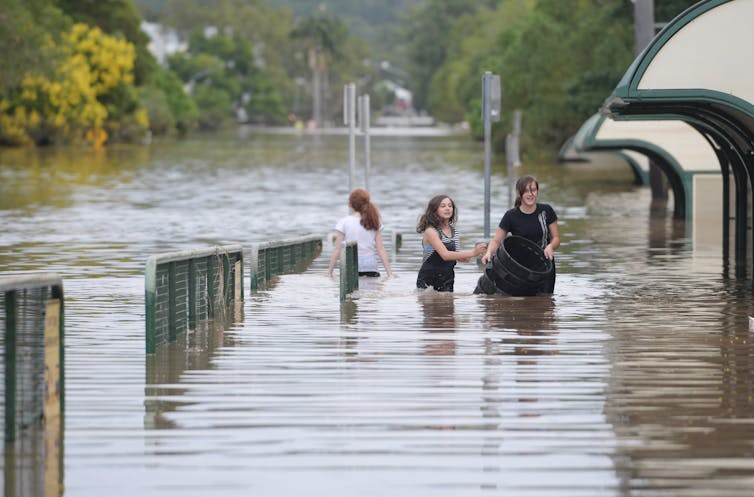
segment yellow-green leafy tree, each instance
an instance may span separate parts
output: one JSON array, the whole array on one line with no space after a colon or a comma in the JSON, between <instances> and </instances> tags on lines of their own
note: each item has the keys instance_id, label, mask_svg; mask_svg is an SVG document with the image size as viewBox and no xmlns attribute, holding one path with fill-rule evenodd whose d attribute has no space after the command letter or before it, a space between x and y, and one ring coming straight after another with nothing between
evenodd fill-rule
<instances>
[{"instance_id":1,"label":"yellow-green leafy tree","mask_svg":"<svg viewBox=\"0 0 754 497\"><path fill-rule=\"evenodd\" d=\"M0 143L20 145L29 143L44 144L76 141L94 136L96 143L102 143L109 133L130 137L145 133L149 125L146 111L139 106L133 85L134 47L128 41L107 35L98 28L76 23L56 44L50 36L47 49L56 52L60 61L51 74L33 73L26 74L17 88L0 101Z\"/></svg>"}]
</instances>

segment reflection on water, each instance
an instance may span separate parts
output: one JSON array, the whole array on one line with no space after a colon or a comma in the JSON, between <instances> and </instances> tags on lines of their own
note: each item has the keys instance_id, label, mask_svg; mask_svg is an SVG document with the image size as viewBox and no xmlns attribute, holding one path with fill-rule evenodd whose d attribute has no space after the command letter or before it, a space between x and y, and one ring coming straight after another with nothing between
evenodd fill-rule
<instances>
[{"instance_id":1,"label":"reflection on water","mask_svg":"<svg viewBox=\"0 0 754 497\"><path fill-rule=\"evenodd\" d=\"M144 427L161 429L177 427L164 414L173 411L184 404L178 400L185 391L178 386L184 373L193 370L208 370L213 368L213 360L217 351L222 347L230 347L234 345L232 338L226 338L224 331L235 324L243 321L243 307L233 302L224 318L199 322L194 330L189 333L179 334L176 340L159 346L156 353L145 356L146 373L145 378L145 406Z\"/></svg>"},{"instance_id":2,"label":"reflection on water","mask_svg":"<svg viewBox=\"0 0 754 497\"><path fill-rule=\"evenodd\" d=\"M412 229L428 198L443 191L458 201L463 247L482 237L482 147L463 138L373 138L371 194L380 208L387 232L403 232L402 248L387 247L398 278L361 280L358 293L341 305L337 278L326 277L330 246L303 273L278 276L259 292L251 293L227 323L203 326L147 358L144 353L144 265L149 255L215 244L249 243L328 231L345 212L347 151L345 137L265 136L252 133L214 141L208 138L95 154L0 152L0 263L5 271L59 271L66 285L66 392L64 473L58 496L144 495L475 496L749 495L754 474L754 382L750 284L725 279L719 250L695 251L686 226L665 216L649 216L650 191L632 186L630 171L525 164L558 212L562 235L555 295L539 297L501 297L472 294L480 272L474 264L457 265L455 294L416 291L414 285L421 258L420 238ZM37 478L30 466L21 466L5 449L4 488ZM500 165L493 166L493 223L507 206L507 184Z\"/></svg>"},{"instance_id":3,"label":"reflection on water","mask_svg":"<svg viewBox=\"0 0 754 497\"><path fill-rule=\"evenodd\" d=\"M549 296L498 298L500 297L488 297L480 298L485 312L485 325L492 331L496 331L495 336L500 338L491 340L489 353L512 354L518 357L520 361L526 361L526 357L532 357L530 365L536 362L533 356L557 354L557 326L555 320L555 304L553 296Z\"/></svg>"},{"instance_id":4,"label":"reflection on water","mask_svg":"<svg viewBox=\"0 0 754 497\"><path fill-rule=\"evenodd\" d=\"M429 340L425 346L425 353L429 355L454 355L456 348L456 342L452 334L455 330L457 323L455 316L454 294L445 292L436 292L431 291L417 291L419 304L424 317L423 327L427 332L437 334L437 339Z\"/></svg>"}]
</instances>

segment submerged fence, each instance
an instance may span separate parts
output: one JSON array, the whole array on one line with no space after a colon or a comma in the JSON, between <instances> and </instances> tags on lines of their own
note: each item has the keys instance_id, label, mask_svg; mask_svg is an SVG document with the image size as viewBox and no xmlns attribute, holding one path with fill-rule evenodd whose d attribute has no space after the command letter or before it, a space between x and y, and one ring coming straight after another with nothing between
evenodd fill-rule
<instances>
[{"instance_id":1,"label":"submerged fence","mask_svg":"<svg viewBox=\"0 0 754 497\"><path fill-rule=\"evenodd\" d=\"M4 330L2 345L4 378L3 387L3 420L6 442L14 442L22 429L44 428L52 433L60 433L64 407L64 346L63 286L60 277L54 274L35 274L27 276L14 276L0 277L0 291L3 297L0 301L0 325Z\"/></svg>"},{"instance_id":2,"label":"submerged fence","mask_svg":"<svg viewBox=\"0 0 754 497\"><path fill-rule=\"evenodd\" d=\"M46 273L0 277L0 327L2 331L2 368L4 372L2 412L5 437L2 477L5 496L38 495L62 495L63 469L64 373L64 309L63 286L60 276Z\"/></svg>"},{"instance_id":3,"label":"submerged fence","mask_svg":"<svg viewBox=\"0 0 754 497\"><path fill-rule=\"evenodd\" d=\"M339 261L340 265L340 301L343 302L353 292L358 289L358 245L356 241L347 242L343 241L341 245L341 252Z\"/></svg>"},{"instance_id":4,"label":"submerged fence","mask_svg":"<svg viewBox=\"0 0 754 497\"><path fill-rule=\"evenodd\" d=\"M249 256L250 262L250 286L252 293L262 285L269 281L272 276L305 270L309 263L321 253L322 247L322 237L317 235L312 235L304 237L252 244Z\"/></svg>"},{"instance_id":5,"label":"submerged fence","mask_svg":"<svg viewBox=\"0 0 754 497\"><path fill-rule=\"evenodd\" d=\"M154 353L160 344L175 340L177 335L191 329L195 329L197 322L217 317L236 301L243 299L243 257L241 245L230 245L156 255L149 258L146 265L145 284L146 332L146 353Z\"/></svg>"}]
</instances>

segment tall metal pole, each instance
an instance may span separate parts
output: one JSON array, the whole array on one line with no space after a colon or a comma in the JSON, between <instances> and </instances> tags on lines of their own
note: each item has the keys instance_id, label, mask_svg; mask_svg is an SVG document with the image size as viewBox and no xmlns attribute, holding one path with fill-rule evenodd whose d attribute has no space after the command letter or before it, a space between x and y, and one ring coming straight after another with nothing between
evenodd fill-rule
<instances>
[{"instance_id":1,"label":"tall metal pole","mask_svg":"<svg viewBox=\"0 0 754 497\"><path fill-rule=\"evenodd\" d=\"M508 208L512 207L514 203L514 187L516 176L515 172L520 165L519 146L519 140L521 129L521 110L515 110L513 114L513 128L512 133L506 136L506 159L508 183Z\"/></svg>"},{"instance_id":2,"label":"tall metal pole","mask_svg":"<svg viewBox=\"0 0 754 497\"><path fill-rule=\"evenodd\" d=\"M654 0L632 0L634 4L634 22L635 44L635 54L638 56L651 42L655 34L654 4ZM665 175L654 160L650 159L649 170L649 180L652 197L652 209L659 208L663 213L668 197L668 187Z\"/></svg>"},{"instance_id":3,"label":"tall metal pole","mask_svg":"<svg viewBox=\"0 0 754 497\"><path fill-rule=\"evenodd\" d=\"M482 111L484 127L484 224L484 238L490 238L490 197L491 183L490 179L491 169L490 164L491 154L490 136L491 132L490 111L489 113L490 105L489 99L490 93L490 80L491 72L488 71L483 74L483 86Z\"/></svg>"},{"instance_id":4,"label":"tall metal pole","mask_svg":"<svg viewBox=\"0 0 754 497\"><path fill-rule=\"evenodd\" d=\"M369 182L371 158L370 143L370 96L367 94L359 97L359 119L360 129L364 135L365 171L365 188L368 192L370 186Z\"/></svg>"},{"instance_id":5,"label":"tall metal pole","mask_svg":"<svg viewBox=\"0 0 754 497\"><path fill-rule=\"evenodd\" d=\"M355 106L355 93L356 91L354 83L349 83L344 86L344 124L348 125L349 129L349 148L348 181L348 191L351 192L353 188L353 183L355 156Z\"/></svg>"},{"instance_id":6,"label":"tall metal pole","mask_svg":"<svg viewBox=\"0 0 754 497\"><path fill-rule=\"evenodd\" d=\"M513 176L513 150L514 146L513 142L515 139L511 133L506 136L506 143L505 147L506 151L506 166L508 189L507 187L508 195L508 203L506 210L512 208L514 201L513 193L514 187Z\"/></svg>"},{"instance_id":7,"label":"tall metal pole","mask_svg":"<svg viewBox=\"0 0 754 497\"><path fill-rule=\"evenodd\" d=\"M499 76L486 71L483 76L482 83L482 117L484 124L484 138L485 162L484 166L485 174L484 203L484 234L485 238L489 238L490 234L490 197L491 193L490 178L491 142L490 144L491 125L491 121L500 121L501 96Z\"/></svg>"},{"instance_id":8,"label":"tall metal pole","mask_svg":"<svg viewBox=\"0 0 754 497\"><path fill-rule=\"evenodd\" d=\"M633 0L634 4L634 15L635 23L634 27L635 37L635 53L637 56L649 45L655 34L654 7L654 0Z\"/></svg>"}]
</instances>

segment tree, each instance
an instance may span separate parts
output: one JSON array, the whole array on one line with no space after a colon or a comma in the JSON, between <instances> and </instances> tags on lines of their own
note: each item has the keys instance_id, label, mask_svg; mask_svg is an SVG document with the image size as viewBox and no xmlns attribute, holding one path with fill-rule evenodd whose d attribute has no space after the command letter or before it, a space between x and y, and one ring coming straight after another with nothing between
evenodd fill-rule
<instances>
[{"instance_id":1,"label":"tree","mask_svg":"<svg viewBox=\"0 0 754 497\"><path fill-rule=\"evenodd\" d=\"M42 144L81 139L87 129L107 129L110 134L121 132L128 125L130 132L143 133L149 125L145 110L139 106L135 96L129 95L133 87L134 46L127 41L106 35L98 28L91 28L84 24L75 24L61 39L56 52L63 57L51 76L31 72L26 74L17 88L10 92L8 98L0 99L0 142L11 144L37 143Z\"/></svg>"},{"instance_id":2,"label":"tree","mask_svg":"<svg viewBox=\"0 0 754 497\"><path fill-rule=\"evenodd\" d=\"M199 124L203 129L212 129L235 117L234 113L243 109L251 122L282 122L286 114L282 102L281 95L267 71L255 63L254 48L248 39L235 35L216 34L208 37L203 32L197 31L190 36L189 48L187 54L177 54L169 58L169 65L191 90L200 111L198 118Z\"/></svg>"},{"instance_id":3,"label":"tree","mask_svg":"<svg viewBox=\"0 0 754 497\"><path fill-rule=\"evenodd\" d=\"M410 62L409 71L412 77L411 88L414 94L413 99L415 108L426 109L433 112L437 109L428 108L428 98L431 91L432 79L436 71L446 62L450 40L448 36L456 19L473 12L487 4L478 0L428 0L423 6L413 12L407 19L404 25L405 41L408 46L408 55Z\"/></svg>"},{"instance_id":4,"label":"tree","mask_svg":"<svg viewBox=\"0 0 754 497\"><path fill-rule=\"evenodd\" d=\"M0 58L0 97L7 96L10 91L18 86L26 74L31 73L51 75L54 71L57 55L51 42L70 26L71 22L60 9L48 0L5 0L0 11Z\"/></svg>"},{"instance_id":5,"label":"tree","mask_svg":"<svg viewBox=\"0 0 754 497\"><path fill-rule=\"evenodd\" d=\"M327 73L328 67L334 57L341 55L340 47L348 36L347 28L339 18L321 14L307 17L301 20L290 34L293 39L301 40L306 49L308 65L311 71L312 83L312 119L319 124L323 124L323 116L327 114L323 109L323 101L328 89L328 77Z\"/></svg>"},{"instance_id":6,"label":"tree","mask_svg":"<svg viewBox=\"0 0 754 497\"><path fill-rule=\"evenodd\" d=\"M75 21L98 27L104 32L112 35L121 36L133 44L135 51L134 81L136 85L146 84L157 70L157 63L148 48L149 38L141 29L141 17L132 0L56 0L61 9Z\"/></svg>"}]
</instances>

